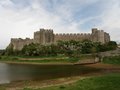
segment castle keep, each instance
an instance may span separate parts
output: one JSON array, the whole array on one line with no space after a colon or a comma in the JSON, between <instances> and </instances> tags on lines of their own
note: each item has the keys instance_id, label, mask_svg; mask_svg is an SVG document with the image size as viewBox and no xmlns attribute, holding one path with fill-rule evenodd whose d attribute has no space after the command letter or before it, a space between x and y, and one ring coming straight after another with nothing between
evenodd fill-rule
<instances>
[{"instance_id":1,"label":"castle keep","mask_svg":"<svg viewBox=\"0 0 120 90\"><path fill-rule=\"evenodd\" d=\"M11 41L10 45L13 45L13 49L16 50L20 50L26 45L27 45L31 43L36 43L45 45L48 44L54 44L58 41L60 40L65 41L75 40L78 41L89 40L95 42L101 42L102 44L106 43L110 41L110 37L108 33L107 33L102 30L98 30L97 28L93 28L92 31L92 33L74 33L76 34L70 33L66 34L62 33L64 34L54 34L53 30L49 29L40 29L40 31L34 32L34 38L32 39L28 38L24 39L18 38L12 38Z\"/></svg>"}]
</instances>

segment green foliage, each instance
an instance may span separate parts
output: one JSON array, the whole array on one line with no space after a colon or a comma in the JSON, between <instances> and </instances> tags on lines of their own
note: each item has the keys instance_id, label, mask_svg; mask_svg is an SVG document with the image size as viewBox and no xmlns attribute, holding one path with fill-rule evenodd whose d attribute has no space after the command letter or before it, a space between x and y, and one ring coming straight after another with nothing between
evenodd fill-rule
<instances>
[{"instance_id":1,"label":"green foliage","mask_svg":"<svg viewBox=\"0 0 120 90\"><path fill-rule=\"evenodd\" d=\"M57 51L58 47L57 46L53 44L49 45L43 45L31 43L31 44L24 46L22 50L22 53L27 56L50 56L48 55L52 56L57 55L58 49Z\"/></svg>"},{"instance_id":2,"label":"green foliage","mask_svg":"<svg viewBox=\"0 0 120 90\"><path fill-rule=\"evenodd\" d=\"M10 55L8 56L13 55L11 56L16 55L21 55L22 54L21 51L17 50L14 50L13 48L13 44L11 44L5 49L7 50L5 50L3 55Z\"/></svg>"},{"instance_id":3,"label":"green foliage","mask_svg":"<svg viewBox=\"0 0 120 90\"><path fill-rule=\"evenodd\" d=\"M117 43L115 41L111 41L106 44L110 47L107 49L112 50L113 50L117 48Z\"/></svg>"},{"instance_id":4,"label":"green foliage","mask_svg":"<svg viewBox=\"0 0 120 90\"><path fill-rule=\"evenodd\" d=\"M0 59L4 61L7 60L18 60L18 57L12 56L1 56Z\"/></svg>"},{"instance_id":5,"label":"green foliage","mask_svg":"<svg viewBox=\"0 0 120 90\"><path fill-rule=\"evenodd\" d=\"M120 56L110 56L108 57L104 57L102 62L104 63L111 64L120 65Z\"/></svg>"},{"instance_id":6,"label":"green foliage","mask_svg":"<svg viewBox=\"0 0 120 90\"><path fill-rule=\"evenodd\" d=\"M5 55L5 50L3 49L4 50L0 50L0 56Z\"/></svg>"},{"instance_id":7,"label":"green foliage","mask_svg":"<svg viewBox=\"0 0 120 90\"><path fill-rule=\"evenodd\" d=\"M119 90L120 88L120 73L115 73L117 74L109 74L97 77L87 78L80 80L72 84L57 86L48 87L44 88L32 89L28 88L30 89L22 89L25 90Z\"/></svg>"},{"instance_id":8,"label":"green foliage","mask_svg":"<svg viewBox=\"0 0 120 90\"><path fill-rule=\"evenodd\" d=\"M6 53L4 54L9 55L13 55L14 54L13 49L13 44L10 44L6 49Z\"/></svg>"},{"instance_id":9,"label":"green foliage","mask_svg":"<svg viewBox=\"0 0 120 90\"><path fill-rule=\"evenodd\" d=\"M107 43L99 46L100 50L100 52L108 51L113 50L115 50L117 47L117 43L115 41L111 41Z\"/></svg>"},{"instance_id":10,"label":"green foliage","mask_svg":"<svg viewBox=\"0 0 120 90\"><path fill-rule=\"evenodd\" d=\"M93 43L90 41L83 41L82 44L82 50L81 50L83 54L86 54L91 53L92 47L93 47Z\"/></svg>"},{"instance_id":11,"label":"green foliage","mask_svg":"<svg viewBox=\"0 0 120 90\"><path fill-rule=\"evenodd\" d=\"M96 53L105 51L112 50L116 49L117 45L116 42L112 41L109 42L105 44L102 44L98 42L94 42L87 40L81 41L83 42L77 41L72 40L70 41L58 41L57 44L44 45L36 44L32 43L28 45L25 45L21 51L18 51L13 49L13 45L12 44L10 45L9 46L6 50L6 55L17 55L32 56L58 56L56 55L61 54L71 57L76 56L82 54L93 54L95 57Z\"/></svg>"},{"instance_id":12,"label":"green foliage","mask_svg":"<svg viewBox=\"0 0 120 90\"><path fill-rule=\"evenodd\" d=\"M45 45L33 44L34 43L24 46L23 50L22 48L22 52L24 55L33 56L47 56L51 55L52 56L60 54L64 54L71 57L72 56L82 54L88 54L92 53L94 56L96 52L97 53L103 51L112 50L116 48L116 43L112 41L106 44L102 44L98 42L94 42L87 40L81 41L83 42L77 41L72 40L70 41L59 41L58 40L57 45L53 44L49 45Z\"/></svg>"},{"instance_id":13,"label":"green foliage","mask_svg":"<svg viewBox=\"0 0 120 90\"><path fill-rule=\"evenodd\" d=\"M65 86L62 85L58 88L62 89L65 89Z\"/></svg>"},{"instance_id":14,"label":"green foliage","mask_svg":"<svg viewBox=\"0 0 120 90\"><path fill-rule=\"evenodd\" d=\"M22 50L22 53L27 56L36 56L38 54L38 50L39 46L40 45L32 43L28 45L25 45Z\"/></svg>"},{"instance_id":15,"label":"green foliage","mask_svg":"<svg viewBox=\"0 0 120 90\"><path fill-rule=\"evenodd\" d=\"M31 90L33 89L27 88L22 89L25 90Z\"/></svg>"},{"instance_id":16,"label":"green foliage","mask_svg":"<svg viewBox=\"0 0 120 90\"><path fill-rule=\"evenodd\" d=\"M69 60L69 62L76 62L80 60L79 58L75 57L71 57L67 60Z\"/></svg>"}]
</instances>

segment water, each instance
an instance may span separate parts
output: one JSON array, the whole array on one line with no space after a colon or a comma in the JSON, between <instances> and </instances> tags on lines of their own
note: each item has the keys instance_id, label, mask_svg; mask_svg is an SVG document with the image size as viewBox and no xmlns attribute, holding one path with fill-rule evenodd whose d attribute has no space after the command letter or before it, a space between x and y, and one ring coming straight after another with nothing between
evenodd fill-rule
<instances>
[{"instance_id":1,"label":"water","mask_svg":"<svg viewBox=\"0 0 120 90\"><path fill-rule=\"evenodd\" d=\"M66 77L80 75L86 73L88 73L93 72L98 70L92 68L78 65L37 65L21 64L12 64L0 63L0 84L7 83L9 83L13 81L26 80L40 80L51 79L61 77Z\"/></svg>"}]
</instances>

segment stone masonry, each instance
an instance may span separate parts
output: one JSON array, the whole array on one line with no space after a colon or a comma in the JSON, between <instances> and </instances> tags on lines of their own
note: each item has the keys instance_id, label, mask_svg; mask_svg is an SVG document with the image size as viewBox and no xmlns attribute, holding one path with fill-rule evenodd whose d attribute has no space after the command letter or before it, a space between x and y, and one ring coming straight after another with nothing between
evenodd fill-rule
<instances>
[{"instance_id":1,"label":"stone masonry","mask_svg":"<svg viewBox=\"0 0 120 90\"><path fill-rule=\"evenodd\" d=\"M102 30L98 30L97 28L93 28L92 31L92 33L78 33L72 34L74 33L63 34L65 33L61 34L54 34L52 29L40 29L40 31L34 32L34 38L32 39L28 38L24 39L18 38L12 38L10 44L11 45L13 45L13 49L16 50L21 50L24 46L29 44L32 43L36 43L46 45L50 44L54 44L58 41L60 40L65 41L75 40L78 41L89 40L95 42L101 42L102 44L106 43L110 41L110 35Z\"/></svg>"}]
</instances>

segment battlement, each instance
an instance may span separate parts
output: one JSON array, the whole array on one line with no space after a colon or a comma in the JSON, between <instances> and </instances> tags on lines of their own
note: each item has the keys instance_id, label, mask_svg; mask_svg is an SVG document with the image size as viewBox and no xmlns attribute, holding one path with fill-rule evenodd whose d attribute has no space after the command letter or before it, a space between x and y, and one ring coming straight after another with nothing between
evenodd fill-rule
<instances>
[{"instance_id":1,"label":"battlement","mask_svg":"<svg viewBox=\"0 0 120 90\"><path fill-rule=\"evenodd\" d=\"M83 36L90 35L92 34L88 33L62 33L58 34L58 33L54 35L56 36L78 36L85 35Z\"/></svg>"},{"instance_id":2,"label":"battlement","mask_svg":"<svg viewBox=\"0 0 120 90\"><path fill-rule=\"evenodd\" d=\"M89 33L61 33L59 34L55 34L54 37L55 35L54 41L56 42L60 40L65 41L73 40L80 41L84 40L85 39L91 40L91 34Z\"/></svg>"},{"instance_id":3,"label":"battlement","mask_svg":"<svg viewBox=\"0 0 120 90\"><path fill-rule=\"evenodd\" d=\"M16 42L21 41L32 40L29 38L24 39L20 38L11 38L11 42Z\"/></svg>"},{"instance_id":4,"label":"battlement","mask_svg":"<svg viewBox=\"0 0 120 90\"><path fill-rule=\"evenodd\" d=\"M42 28L41 30L40 28L40 31L49 32L53 32L53 30L51 29L46 29Z\"/></svg>"},{"instance_id":5,"label":"battlement","mask_svg":"<svg viewBox=\"0 0 120 90\"><path fill-rule=\"evenodd\" d=\"M45 29L43 28L38 31L34 32L35 33L46 32L53 32L53 29Z\"/></svg>"}]
</instances>

